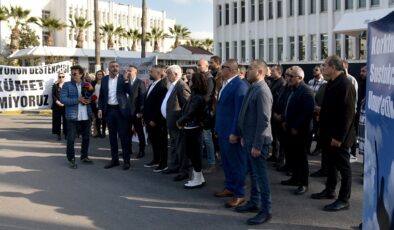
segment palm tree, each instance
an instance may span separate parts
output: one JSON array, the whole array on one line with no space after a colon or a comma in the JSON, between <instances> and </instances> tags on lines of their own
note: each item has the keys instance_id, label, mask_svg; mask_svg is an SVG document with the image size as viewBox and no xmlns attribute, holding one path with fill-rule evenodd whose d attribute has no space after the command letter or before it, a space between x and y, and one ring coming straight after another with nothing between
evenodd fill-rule
<instances>
[{"instance_id":1,"label":"palm tree","mask_svg":"<svg viewBox=\"0 0 394 230\"><path fill-rule=\"evenodd\" d=\"M55 32L63 29L68 26L67 25L59 19L54 18L49 16L50 17L40 18L39 17L39 21L35 22L38 25L44 30L48 32L47 42L46 40L47 47L48 46L53 46L54 44L54 37L53 37ZM45 41L42 42L45 44Z\"/></svg>"},{"instance_id":2,"label":"palm tree","mask_svg":"<svg viewBox=\"0 0 394 230\"><path fill-rule=\"evenodd\" d=\"M141 58L145 58L146 54L146 36L147 18L147 11L146 0L142 0L142 12L141 29Z\"/></svg>"},{"instance_id":3,"label":"palm tree","mask_svg":"<svg viewBox=\"0 0 394 230\"><path fill-rule=\"evenodd\" d=\"M11 5L10 10L8 15L12 22L13 20L13 24L11 24L11 34L10 49L11 53L12 53L19 49L20 32L21 26L21 25L34 22L38 20L37 19L33 17L28 17L29 13L30 15L30 10L25 10L23 9L19 6L12 6Z\"/></svg>"},{"instance_id":4,"label":"palm tree","mask_svg":"<svg viewBox=\"0 0 394 230\"><path fill-rule=\"evenodd\" d=\"M200 40L192 39L190 41L189 39L186 43L187 46L197 47L201 47L202 45Z\"/></svg>"},{"instance_id":5,"label":"palm tree","mask_svg":"<svg viewBox=\"0 0 394 230\"><path fill-rule=\"evenodd\" d=\"M201 42L202 47L207 50L211 52L213 47L213 39L208 38L204 40Z\"/></svg>"},{"instance_id":6,"label":"palm tree","mask_svg":"<svg viewBox=\"0 0 394 230\"><path fill-rule=\"evenodd\" d=\"M98 4L98 0L94 0L94 14L95 32L95 71L101 70L100 45L101 39L99 29L99 17Z\"/></svg>"},{"instance_id":7,"label":"palm tree","mask_svg":"<svg viewBox=\"0 0 394 230\"><path fill-rule=\"evenodd\" d=\"M152 43L153 41L154 47L153 51L156 52L160 51L159 41L160 43L163 39L171 37L168 34L164 33L165 32L161 29L157 27L152 27L150 32L147 33L147 36Z\"/></svg>"},{"instance_id":8,"label":"palm tree","mask_svg":"<svg viewBox=\"0 0 394 230\"><path fill-rule=\"evenodd\" d=\"M86 29L90 27L92 24L92 22L84 17L79 17L75 16L73 19L75 20L69 20L71 24L70 28L74 29L77 35L75 39L77 41L76 48L83 48L84 37L84 33Z\"/></svg>"},{"instance_id":9,"label":"palm tree","mask_svg":"<svg viewBox=\"0 0 394 230\"><path fill-rule=\"evenodd\" d=\"M184 39L189 38L190 33L191 33L187 27L184 27L180 25L176 25L176 23L173 28L169 27L169 30L173 38L175 38L175 42L174 43L173 48L175 48L180 45L180 43L179 39Z\"/></svg>"},{"instance_id":10,"label":"palm tree","mask_svg":"<svg viewBox=\"0 0 394 230\"><path fill-rule=\"evenodd\" d=\"M4 21L8 20L9 16L9 12L7 8L2 6L1 8L0 6L0 21Z\"/></svg>"},{"instance_id":11,"label":"palm tree","mask_svg":"<svg viewBox=\"0 0 394 230\"><path fill-rule=\"evenodd\" d=\"M116 29L112 23L108 24L106 24L102 26L100 26L101 34L103 36L107 36L107 49L113 49L114 45L114 40L113 42L114 37L122 34L124 30L122 27L117 27Z\"/></svg>"},{"instance_id":12,"label":"palm tree","mask_svg":"<svg viewBox=\"0 0 394 230\"><path fill-rule=\"evenodd\" d=\"M131 29L127 31L122 35L128 39L130 39L132 42L131 50L134 51L136 51L136 48L137 42L141 40L141 33L136 29Z\"/></svg>"}]
</instances>

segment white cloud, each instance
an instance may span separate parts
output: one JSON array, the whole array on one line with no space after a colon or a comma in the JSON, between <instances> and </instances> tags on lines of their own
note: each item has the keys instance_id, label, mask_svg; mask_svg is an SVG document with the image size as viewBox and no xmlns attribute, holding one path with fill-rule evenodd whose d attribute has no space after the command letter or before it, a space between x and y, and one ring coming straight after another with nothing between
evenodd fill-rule
<instances>
[{"instance_id":1,"label":"white cloud","mask_svg":"<svg viewBox=\"0 0 394 230\"><path fill-rule=\"evenodd\" d=\"M212 39L213 37L213 33L211 32L192 32L190 36L192 37L190 38L197 39L204 39L208 38Z\"/></svg>"}]
</instances>

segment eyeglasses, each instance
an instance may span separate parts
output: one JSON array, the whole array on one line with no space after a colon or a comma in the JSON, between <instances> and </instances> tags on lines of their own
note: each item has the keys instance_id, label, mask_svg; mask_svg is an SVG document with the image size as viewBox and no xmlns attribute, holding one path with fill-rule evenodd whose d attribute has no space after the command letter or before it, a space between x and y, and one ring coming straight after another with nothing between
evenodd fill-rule
<instances>
[{"instance_id":1,"label":"eyeglasses","mask_svg":"<svg viewBox=\"0 0 394 230\"><path fill-rule=\"evenodd\" d=\"M227 68L230 70L231 70L231 67L230 66L222 65L222 69Z\"/></svg>"},{"instance_id":2,"label":"eyeglasses","mask_svg":"<svg viewBox=\"0 0 394 230\"><path fill-rule=\"evenodd\" d=\"M186 72L186 74L194 74L191 72Z\"/></svg>"},{"instance_id":3,"label":"eyeglasses","mask_svg":"<svg viewBox=\"0 0 394 230\"><path fill-rule=\"evenodd\" d=\"M65 78L65 76L63 74L62 76L58 76L58 78Z\"/></svg>"}]
</instances>

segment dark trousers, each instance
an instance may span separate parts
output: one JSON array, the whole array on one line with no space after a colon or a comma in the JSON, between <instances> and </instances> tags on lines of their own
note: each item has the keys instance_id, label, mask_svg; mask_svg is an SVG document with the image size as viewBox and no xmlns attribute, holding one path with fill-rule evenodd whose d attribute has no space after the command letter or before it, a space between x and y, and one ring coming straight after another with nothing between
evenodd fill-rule
<instances>
[{"instance_id":1,"label":"dark trousers","mask_svg":"<svg viewBox=\"0 0 394 230\"><path fill-rule=\"evenodd\" d=\"M89 120L80 121L74 120L68 120L67 123L67 147L66 151L67 157L68 160L72 160L75 156L75 148L74 150L75 139L77 131L77 127L79 126L81 130L82 137L81 152L81 159L86 158L88 155L89 141L91 125L91 121Z\"/></svg>"},{"instance_id":2,"label":"dark trousers","mask_svg":"<svg viewBox=\"0 0 394 230\"><path fill-rule=\"evenodd\" d=\"M66 137L67 133L67 121L65 118L65 111L64 107L60 108L57 108L52 110L52 134L62 135L61 134L61 127L63 124L63 133Z\"/></svg>"},{"instance_id":3,"label":"dark trousers","mask_svg":"<svg viewBox=\"0 0 394 230\"><path fill-rule=\"evenodd\" d=\"M202 143L203 145L202 138L202 129L200 128L195 128L193 129L183 129L181 132L182 137L182 141L184 145L183 151L185 151L185 153L191 161L193 169L197 172L201 172L202 166Z\"/></svg>"},{"instance_id":4,"label":"dark trousers","mask_svg":"<svg viewBox=\"0 0 394 230\"><path fill-rule=\"evenodd\" d=\"M331 147L327 147L323 150L327 155L327 159L328 175L326 183L326 189L331 193L335 192L337 182L338 170L341 175L341 186L339 191L338 200L346 202L350 199L351 192L352 178L352 173L350 164L349 159L350 161L350 156L348 148L338 148L329 146Z\"/></svg>"},{"instance_id":5,"label":"dark trousers","mask_svg":"<svg viewBox=\"0 0 394 230\"><path fill-rule=\"evenodd\" d=\"M131 120L131 125L130 129L131 135L133 135L132 128L133 127L138 136L139 146L139 150L140 152L145 150L145 144L146 146L145 139L145 134L143 129L142 120L141 118L137 118L136 116L133 116Z\"/></svg>"},{"instance_id":6,"label":"dark trousers","mask_svg":"<svg viewBox=\"0 0 394 230\"><path fill-rule=\"evenodd\" d=\"M130 163L130 146L131 140L128 131L128 125L129 117L122 116L121 112L118 106L108 106L106 120L108 125L110 145L111 147L111 156L113 162L119 162L118 147L118 135L120 140L122 148L123 157L124 163Z\"/></svg>"},{"instance_id":7,"label":"dark trousers","mask_svg":"<svg viewBox=\"0 0 394 230\"><path fill-rule=\"evenodd\" d=\"M177 170L181 173L188 173L189 171L189 159L188 159L184 150L184 143L182 143L181 135L181 131L177 129L170 129L168 130L170 137L170 151L168 155L168 168L172 170L172 169Z\"/></svg>"},{"instance_id":8,"label":"dark trousers","mask_svg":"<svg viewBox=\"0 0 394 230\"><path fill-rule=\"evenodd\" d=\"M155 163L159 163L160 166L165 167L167 166L167 157L168 153L167 150L168 146L167 132L167 128L165 124L165 121L159 123L155 125L157 126L152 127L147 124L146 127L148 135L148 137L150 141L152 146L153 156L153 160Z\"/></svg>"},{"instance_id":9,"label":"dark trousers","mask_svg":"<svg viewBox=\"0 0 394 230\"><path fill-rule=\"evenodd\" d=\"M273 137L272 144L272 156L278 158L279 158L279 148L280 148L278 128L279 129L281 128L279 123L275 121L271 121L272 133L272 139Z\"/></svg>"},{"instance_id":10,"label":"dark trousers","mask_svg":"<svg viewBox=\"0 0 394 230\"><path fill-rule=\"evenodd\" d=\"M291 170L293 174L292 178L297 181L301 185L308 186L309 169L306 148L308 136L308 133L299 133L296 135L291 135L289 132L287 137L288 141L289 154L288 155L290 159L291 163Z\"/></svg>"},{"instance_id":11,"label":"dark trousers","mask_svg":"<svg viewBox=\"0 0 394 230\"><path fill-rule=\"evenodd\" d=\"M105 135L106 127L107 125L105 119L101 118L103 119L100 119L96 117L96 123L97 135Z\"/></svg>"}]
</instances>

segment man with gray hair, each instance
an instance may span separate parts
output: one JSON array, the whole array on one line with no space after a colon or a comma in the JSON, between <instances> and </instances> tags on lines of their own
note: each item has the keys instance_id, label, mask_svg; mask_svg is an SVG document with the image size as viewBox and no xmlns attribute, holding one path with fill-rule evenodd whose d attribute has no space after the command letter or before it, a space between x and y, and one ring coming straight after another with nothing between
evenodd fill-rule
<instances>
[{"instance_id":1,"label":"man with gray hair","mask_svg":"<svg viewBox=\"0 0 394 230\"><path fill-rule=\"evenodd\" d=\"M282 125L285 130L287 138L287 147L286 151L291 151L291 154L288 154L289 158L292 175L290 179L281 182L282 185L299 186L293 193L297 195L303 195L308 189L308 182L309 172L308 161L306 152L306 148L311 130L311 125L314 108L314 98L312 90L304 83L304 72L300 66L292 66L286 74L285 76L288 84L291 88L291 92L288 98L284 113L284 121Z\"/></svg>"},{"instance_id":2,"label":"man with gray hair","mask_svg":"<svg viewBox=\"0 0 394 230\"><path fill-rule=\"evenodd\" d=\"M175 122L181 117L182 113L182 108L186 103L189 98L191 93L190 89L185 82L182 81L182 70L180 66L176 65L171 65L166 70L168 86L168 90L166 95L162 103L161 108L161 112L164 118L166 119L167 127L170 137L170 150L168 156L168 168L162 172L166 174L180 172L174 179L176 181L186 180L189 176L189 166L188 159L183 151L180 133L180 131Z\"/></svg>"}]
</instances>

